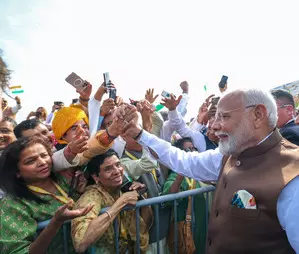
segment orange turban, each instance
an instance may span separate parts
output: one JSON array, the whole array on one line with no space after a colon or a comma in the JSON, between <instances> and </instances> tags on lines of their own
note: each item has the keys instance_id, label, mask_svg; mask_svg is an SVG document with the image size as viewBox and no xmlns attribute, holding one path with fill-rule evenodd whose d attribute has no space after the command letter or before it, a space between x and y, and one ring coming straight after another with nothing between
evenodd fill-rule
<instances>
[{"instance_id":1,"label":"orange turban","mask_svg":"<svg viewBox=\"0 0 299 254\"><path fill-rule=\"evenodd\" d=\"M62 139L63 136L77 121L84 120L86 124L89 124L87 115L85 113L80 105L72 105L69 107L64 107L57 111L53 120L52 124L52 128L54 135L57 140L59 144L67 144L67 142L63 140Z\"/></svg>"}]
</instances>

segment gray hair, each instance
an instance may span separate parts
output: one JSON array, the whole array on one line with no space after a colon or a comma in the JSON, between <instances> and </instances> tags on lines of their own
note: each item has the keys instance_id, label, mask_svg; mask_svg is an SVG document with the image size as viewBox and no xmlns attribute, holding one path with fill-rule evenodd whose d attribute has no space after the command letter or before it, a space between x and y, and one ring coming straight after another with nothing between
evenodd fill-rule
<instances>
[{"instance_id":1,"label":"gray hair","mask_svg":"<svg viewBox=\"0 0 299 254\"><path fill-rule=\"evenodd\" d=\"M263 90L258 88L249 88L247 89L241 90L244 94L244 103L245 107L248 106L261 104L265 106L267 110L268 121L269 127L273 128L274 129L276 127L278 118L277 107L275 100L270 91Z\"/></svg>"}]
</instances>

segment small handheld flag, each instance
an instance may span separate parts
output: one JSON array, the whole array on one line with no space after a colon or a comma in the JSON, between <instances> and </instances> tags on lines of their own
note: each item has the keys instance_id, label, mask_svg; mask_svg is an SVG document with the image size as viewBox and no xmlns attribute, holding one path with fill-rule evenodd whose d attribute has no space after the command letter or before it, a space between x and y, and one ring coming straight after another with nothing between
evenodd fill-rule
<instances>
[{"instance_id":1,"label":"small handheld flag","mask_svg":"<svg viewBox=\"0 0 299 254\"><path fill-rule=\"evenodd\" d=\"M24 91L21 86L10 86L9 88L12 94L19 94L24 92Z\"/></svg>"}]
</instances>

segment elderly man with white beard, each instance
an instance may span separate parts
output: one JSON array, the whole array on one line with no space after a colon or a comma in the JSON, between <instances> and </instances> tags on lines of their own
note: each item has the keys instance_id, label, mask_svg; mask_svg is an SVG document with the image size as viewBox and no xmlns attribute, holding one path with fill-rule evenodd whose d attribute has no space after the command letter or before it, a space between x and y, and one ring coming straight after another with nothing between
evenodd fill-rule
<instances>
[{"instance_id":1,"label":"elderly man with white beard","mask_svg":"<svg viewBox=\"0 0 299 254\"><path fill-rule=\"evenodd\" d=\"M152 153L159 161L178 173L202 181L218 181L209 223L206 253L217 254L244 254L248 253L263 254L299 253L299 218L297 214L299 207L299 151L298 147L283 139L276 127L277 119L277 109L275 101L270 93L259 89L235 90L227 94L219 101L215 121L212 127L219 139L219 149L211 150L201 153L187 153L173 147L168 143L144 131L137 123L138 115L135 108L131 107L131 111L126 114L120 110L118 117L125 120L135 114L135 119L127 124L126 134L134 138L143 146L150 149ZM174 99L172 103L177 103Z\"/></svg>"}]
</instances>

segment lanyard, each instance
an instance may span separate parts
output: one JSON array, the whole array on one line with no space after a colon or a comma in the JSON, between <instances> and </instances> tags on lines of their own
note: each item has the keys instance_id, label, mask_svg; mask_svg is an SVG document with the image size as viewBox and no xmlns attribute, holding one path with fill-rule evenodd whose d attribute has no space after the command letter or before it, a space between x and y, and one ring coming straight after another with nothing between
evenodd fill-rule
<instances>
[{"instance_id":1,"label":"lanyard","mask_svg":"<svg viewBox=\"0 0 299 254\"><path fill-rule=\"evenodd\" d=\"M185 177L185 181L186 180L189 187L188 190L191 190L196 187L195 186L196 183L194 184L195 179L194 181L194 179L190 179L187 177Z\"/></svg>"},{"instance_id":2,"label":"lanyard","mask_svg":"<svg viewBox=\"0 0 299 254\"><path fill-rule=\"evenodd\" d=\"M138 160L138 158L137 158L126 150L125 149L125 153L130 159L134 160ZM157 184L158 182L155 169L154 169L150 172L152 173L154 178Z\"/></svg>"},{"instance_id":3,"label":"lanyard","mask_svg":"<svg viewBox=\"0 0 299 254\"><path fill-rule=\"evenodd\" d=\"M56 195L36 186L28 185L27 186L30 190L40 194L49 195L56 199L57 200L65 204L66 204L72 199L68 197L64 190L57 184L54 181L53 183L59 192L60 192L61 196L57 195Z\"/></svg>"}]
</instances>

